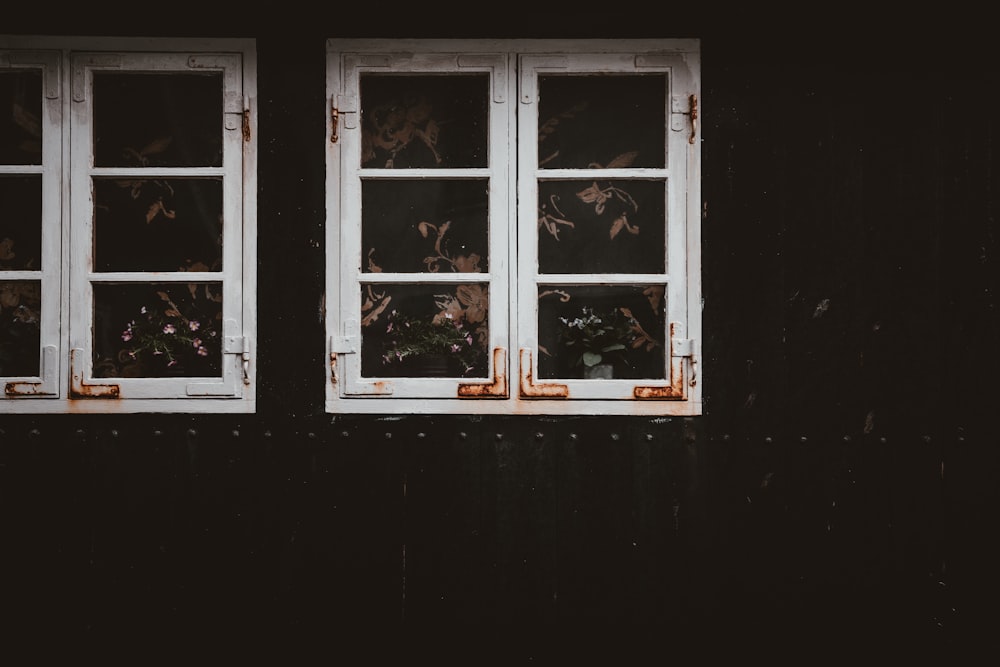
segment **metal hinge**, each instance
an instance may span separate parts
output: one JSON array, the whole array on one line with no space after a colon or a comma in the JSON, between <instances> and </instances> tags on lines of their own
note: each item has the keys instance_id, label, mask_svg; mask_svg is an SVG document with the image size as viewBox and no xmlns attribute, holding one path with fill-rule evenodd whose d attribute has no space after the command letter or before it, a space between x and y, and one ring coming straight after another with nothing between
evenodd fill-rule
<instances>
[{"instance_id":1,"label":"metal hinge","mask_svg":"<svg viewBox=\"0 0 1000 667\"><path fill-rule=\"evenodd\" d=\"M244 96L243 99L242 127L243 133L243 138L244 142L249 142L251 138L250 121L250 101L249 96Z\"/></svg>"},{"instance_id":2,"label":"metal hinge","mask_svg":"<svg viewBox=\"0 0 1000 667\"><path fill-rule=\"evenodd\" d=\"M243 382L246 386L250 384L249 370L250 356L250 343L248 337L232 336L224 336L223 351L226 354L231 354L240 355L242 371Z\"/></svg>"},{"instance_id":3,"label":"metal hinge","mask_svg":"<svg viewBox=\"0 0 1000 667\"><path fill-rule=\"evenodd\" d=\"M684 130L686 125L690 125L690 133L687 141L691 144L695 143L697 132L698 108L698 99L696 94L691 94L686 96L680 95L673 96L671 102L671 110L672 120L671 129L678 132Z\"/></svg>"},{"instance_id":4,"label":"metal hinge","mask_svg":"<svg viewBox=\"0 0 1000 667\"><path fill-rule=\"evenodd\" d=\"M341 354L357 353L357 337L352 335L347 336L330 336L330 353Z\"/></svg>"},{"instance_id":5,"label":"metal hinge","mask_svg":"<svg viewBox=\"0 0 1000 667\"><path fill-rule=\"evenodd\" d=\"M673 339L672 342L671 355L674 357L691 357L693 354L694 344L694 340L689 338L683 339Z\"/></svg>"},{"instance_id":6,"label":"metal hinge","mask_svg":"<svg viewBox=\"0 0 1000 667\"><path fill-rule=\"evenodd\" d=\"M344 128L349 129L356 127L357 115L357 100L356 96L339 94L331 97L330 104L331 134L331 143L337 143L339 139L339 123L341 115L344 115Z\"/></svg>"},{"instance_id":7,"label":"metal hinge","mask_svg":"<svg viewBox=\"0 0 1000 667\"><path fill-rule=\"evenodd\" d=\"M697 371L698 355L696 349L696 340L689 338L676 338L671 340L671 356L674 358L685 358L689 360L690 373L686 383L690 386L695 386L697 382Z\"/></svg>"}]
</instances>

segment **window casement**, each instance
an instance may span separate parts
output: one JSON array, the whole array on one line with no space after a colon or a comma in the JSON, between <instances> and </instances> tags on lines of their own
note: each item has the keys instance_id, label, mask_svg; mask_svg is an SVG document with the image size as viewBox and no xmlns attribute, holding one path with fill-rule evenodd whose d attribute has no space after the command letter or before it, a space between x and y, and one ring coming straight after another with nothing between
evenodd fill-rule
<instances>
[{"instance_id":1,"label":"window casement","mask_svg":"<svg viewBox=\"0 0 1000 667\"><path fill-rule=\"evenodd\" d=\"M3 37L0 41L0 192L5 203L0 222L0 379L5 387L0 412L253 412L254 400L256 142L255 133L255 49L252 40L172 40Z\"/></svg>"},{"instance_id":2,"label":"window casement","mask_svg":"<svg viewBox=\"0 0 1000 667\"><path fill-rule=\"evenodd\" d=\"M326 411L334 413L449 413L698 415L702 405L697 363L701 324L700 267L700 57L698 40L387 40L329 39L327 45L327 309L328 353Z\"/></svg>"}]
</instances>

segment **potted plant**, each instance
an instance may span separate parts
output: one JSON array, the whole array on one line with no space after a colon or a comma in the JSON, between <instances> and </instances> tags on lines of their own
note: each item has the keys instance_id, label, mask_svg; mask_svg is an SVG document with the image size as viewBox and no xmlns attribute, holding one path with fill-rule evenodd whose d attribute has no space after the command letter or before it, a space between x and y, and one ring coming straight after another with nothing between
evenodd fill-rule
<instances>
[{"instance_id":1,"label":"potted plant","mask_svg":"<svg viewBox=\"0 0 1000 667\"><path fill-rule=\"evenodd\" d=\"M466 376L486 373L486 352L462 319L453 317L450 313L444 313L439 317L417 318L409 316L397 310L392 310L389 316L386 330L385 349L382 359L386 366L399 366L403 369L414 371L417 376Z\"/></svg>"},{"instance_id":2,"label":"potted plant","mask_svg":"<svg viewBox=\"0 0 1000 667\"><path fill-rule=\"evenodd\" d=\"M120 357L136 367L126 370L126 375L135 373L141 376L186 375L199 371L215 374L221 346L221 338L214 318L197 314L192 311L184 313L166 291L156 291L163 304L159 307L142 305L137 316L127 322L121 334L121 339L125 345Z\"/></svg>"},{"instance_id":3,"label":"potted plant","mask_svg":"<svg viewBox=\"0 0 1000 667\"><path fill-rule=\"evenodd\" d=\"M559 340L570 359L570 368L582 367L582 375L586 378L608 378L613 377L614 364L628 363L626 355L638 338L638 325L634 318L624 313L618 307L608 311L597 312L593 307L583 306L580 315L574 318L559 317L562 326L559 332Z\"/></svg>"}]
</instances>

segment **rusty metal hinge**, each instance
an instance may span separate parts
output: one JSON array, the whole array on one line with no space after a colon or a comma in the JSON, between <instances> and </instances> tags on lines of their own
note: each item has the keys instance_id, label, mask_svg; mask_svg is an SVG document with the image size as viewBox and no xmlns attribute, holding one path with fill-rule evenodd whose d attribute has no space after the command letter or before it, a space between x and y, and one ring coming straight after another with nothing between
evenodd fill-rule
<instances>
[{"instance_id":1,"label":"rusty metal hinge","mask_svg":"<svg viewBox=\"0 0 1000 667\"><path fill-rule=\"evenodd\" d=\"M242 125L243 138L244 142L249 142L251 137L250 122L250 102L248 96L244 96L243 100Z\"/></svg>"},{"instance_id":2,"label":"rusty metal hinge","mask_svg":"<svg viewBox=\"0 0 1000 667\"><path fill-rule=\"evenodd\" d=\"M699 113L698 106L698 99L696 94L691 94L687 96L677 95L672 97L671 104L671 129L676 132L681 132L689 129L688 143L694 144L697 136L697 125Z\"/></svg>"},{"instance_id":3,"label":"rusty metal hinge","mask_svg":"<svg viewBox=\"0 0 1000 667\"><path fill-rule=\"evenodd\" d=\"M691 127L691 132L689 136L689 144L694 144L695 142L697 131L698 109L698 102L697 95L691 94L689 97L689 112Z\"/></svg>"},{"instance_id":4,"label":"rusty metal hinge","mask_svg":"<svg viewBox=\"0 0 1000 667\"><path fill-rule=\"evenodd\" d=\"M242 382L246 385L250 384L249 368L250 358L250 343L248 337L242 336L226 336L224 339L224 345L223 350L224 354L233 354L241 356Z\"/></svg>"},{"instance_id":5,"label":"rusty metal hinge","mask_svg":"<svg viewBox=\"0 0 1000 667\"><path fill-rule=\"evenodd\" d=\"M331 143L337 143L339 140L339 130L341 117L342 115L345 129L350 129L355 127L357 123L356 117L358 108L357 96L351 95L338 94L331 97L330 102L331 135Z\"/></svg>"}]
</instances>

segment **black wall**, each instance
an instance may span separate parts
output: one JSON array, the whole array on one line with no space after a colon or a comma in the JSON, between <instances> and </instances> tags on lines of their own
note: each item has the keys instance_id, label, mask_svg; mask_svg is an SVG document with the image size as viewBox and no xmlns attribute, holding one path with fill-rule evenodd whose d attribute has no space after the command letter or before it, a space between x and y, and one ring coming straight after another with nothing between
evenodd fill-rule
<instances>
[{"instance_id":1,"label":"black wall","mask_svg":"<svg viewBox=\"0 0 1000 667\"><path fill-rule=\"evenodd\" d=\"M0 25L0 34L131 34L257 36L259 68L259 410L254 415L0 416L0 587L7 620L0 630L42 656L52 649L132 650L139 663L205 641L227 653L317 649L329 661L360 651L374 664L389 654L480 664L563 663L599 656L621 665L644 653L659 665L688 649L712 657L815 660L831 654L955 655L986 642L997 621L997 506L998 235L1000 68L975 24L964 33L932 32L794 17L790 32L763 18L701 16L667 24L578 9L522 22L505 15L489 26L457 35L442 16L416 8L318 21L306 11L240 17L173 13L112 30L91 14ZM323 365L325 38L332 36L699 37L702 42L704 360L705 416L684 419L325 415Z\"/></svg>"}]
</instances>

